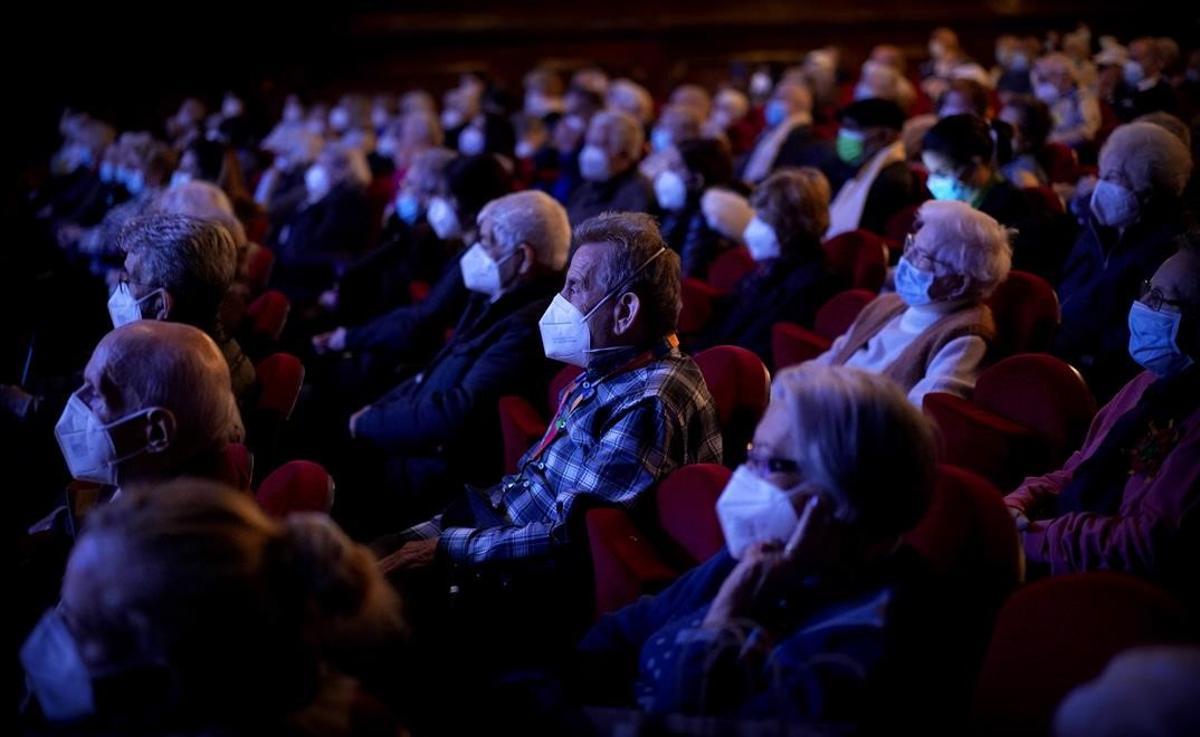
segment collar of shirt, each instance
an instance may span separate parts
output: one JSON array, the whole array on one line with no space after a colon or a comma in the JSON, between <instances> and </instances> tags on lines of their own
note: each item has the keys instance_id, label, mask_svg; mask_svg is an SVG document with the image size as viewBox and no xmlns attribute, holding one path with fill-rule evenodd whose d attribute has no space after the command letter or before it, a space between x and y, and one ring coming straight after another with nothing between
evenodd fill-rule
<instances>
[{"instance_id":1,"label":"collar of shirt","mask_svg":"<svg viewBox=\"0 0 1200 737\"><path fill-rule=\"evenodd\" d=\"M928 328L946 315L956 311L968 304L972 300L957 300L948 302L941 302L925 305L908 307L902 315L899 324L899 328L906 333L919 333Z\"/></svg>"}]
</instances>

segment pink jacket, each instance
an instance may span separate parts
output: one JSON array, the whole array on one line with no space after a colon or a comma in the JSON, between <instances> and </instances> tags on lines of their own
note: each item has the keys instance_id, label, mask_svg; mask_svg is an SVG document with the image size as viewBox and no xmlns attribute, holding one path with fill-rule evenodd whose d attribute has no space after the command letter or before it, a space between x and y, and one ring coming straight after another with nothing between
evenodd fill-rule
<instances>
[{"instance_id":1,"label":"pink jacket","mask_svg":"<svg viewBox=\"0 0 1200 737\"><path fill-rule=\"evenodd\" d=\"M1159 558L1187 513L1196 509L1200 493L1200 408L1188 415L1180 426L1180 440L1168 453L1153 476L1140 473L1129 476L1117 515L1104 516L1093 513L1071 513L1058 517L1032 522L1021 537L1028 562L1048 564L1052 574L1102 569L1117 570L1146 575L1161 573ZM1031 477L1005 498L1006 505L1022 512L1033 521L1040 506L1050 502L1069 483L1076 468L1095 451L1116 421L1136 404L1155 376L1145 371L1128 383L1095 417L1080 450L1076 451L1061 469L1040 477Z\"/></svg>"}]
</instances>

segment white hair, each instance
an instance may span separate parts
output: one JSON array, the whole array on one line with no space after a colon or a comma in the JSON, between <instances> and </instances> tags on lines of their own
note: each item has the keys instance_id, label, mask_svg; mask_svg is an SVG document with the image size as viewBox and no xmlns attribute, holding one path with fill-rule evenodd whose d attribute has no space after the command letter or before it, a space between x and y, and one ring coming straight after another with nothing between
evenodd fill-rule
<instances>
[{"instance_id":1,"label":"white hair","mask_svg":"<svg viewBox=\"0 0 1200 737\"><path fill-rule=\"evenodd\" d=\"M1134 648L1118 654L1096 679L1075 689L1062 701L1054 721L1054 734L1058 737L1143 737L1200 733L1200 714L1196 707L1200 694L1200 648L1178 645L1171 646L1159 645Z\"/></svg>"},{"instance_id":2,"label":"white hair","mask_svg":"<svg viewBox=\"0 0 1200 737\"><path fill-rule=\"evenodd\" d=\"M735 109L739 118L745 115L749 110L749 101L746 95L739 90L731 88L724 88L718 92L716 99L716 104L722 104Z\"/></svg>"},{"instance_id":3,"label":"white hair","mask_svg":"<svg viewBox=\"0 0 1200 737\"><path fill-rule=\"evenodd\" d=\"M968 293L981 299L991 294L995 287L1006 279L1011 268L1012 252L1010 241L1011 233L993 218L965 203L954 201L927 201L918 212L918 222L922 225L916 236L917 242L931 250L936 260L969 279Z\"/></svg>"},{"instance_id":4,"label":"white hair","mask_svg":"<svg viewBox=\"0 0 1200 737\"><path fill-rule=\"evenodd\" d=\"M247 238L245 229L237 217L228 196L218 187L210 182L199 180L192 180L183 184L172 187L160 194L154 203L154 210L158 212L188 216L215 221L226 227L233 237L236 245L240 248L246 246Z\"/></svg>"},{"instance_id":5,"label":"white hair","mask_svg":"<svg viewBox=\"0 0 1200 737\"><path fill-rule=\"evenodd\" d=\"M566 265L571 237L571 230L566 211L555 199L541 191L531 190L507 195L491 201L481 211L478 217L480 224L485 219L490 219L495 241L510 252L521 244L527 244L533 249L538 263L556 271L562 270Z\"/></svg>"},{"instance_id":6,"label":"white hair","mask_svg":"<svg viewBox=\"0 0 1200 737\"><path fill-rule=\"evenodd\" d=\"M363 188L369 185L371 178L370 170L364 152L358 148L340 143L335 142L326 144L319 158L328 167L331 182L335 184L346 183L356 187Z\"/></svg>"},{"instance_id":7,"label":"white hair","mask_svg":"<svg viewBox=\"0 0 1200 737\"><path fill-rule=\"evenodd\" d=\"M653 99L649 92L641 85L627 78L623 78L613 81L608 88L606 98L606 107L627 113L643 124L649 121L653 114Z\"/></svg>"},{"instance_id":8,"label":"white hair","mask_svg":"<svg viewBox=\"0 0 1200 737\"><path fill-rule=\"evenodd\" d=\"M804 82L794 79L783 79L776 87L773 94L783 96L800 112L811 112L813 105L813 97L809 86Z\"/></svg>"},{"instance_id":9,"label":"white hair","mask_svg":"<svg viewBox=\"0 0 1200 737\"><path fill-rule=\"evenodd\" d=\"M641 158L645 140L644 130L641 123L630 114L615 110L606 110L598 113L592 117L589 123L589 130L608 131L611 137L608 146L609 153L614 153L619 151L624 152L633 160L637 160Z\"/></svg>"},{"instance_id":10,"label":"white hair","mask_svg":"<svg viewBox=\"0 0 1200 737\"><path fill-rule=\"evenodd\" d=\"M1101 177L1113 170L1122 172L1136 191L1159 193L1177 196L1183 192L1191 175L1193 164L1191 153L1178 137L1159 125L1147 122L1135 122L1117 127L1110 136L1101 151L1099 165Z\"/></svg>"},{"instance_id":11,"label":"white hair","mask_svg":"<svg viewBox=\"0 0 1200 737\"><path fill-rule=\"evenodd\" d=\"M932 426L919 410L909 402L903 390L887 377L844 366L827 366L809 362L780 371L772 384L769 413L786 412L785 419L791 430L790 457L799 464L798 475L834 503L834 517L880 537L899 534L917 522L928 501L934 473L935 444Z\"/></svg>"}]
</instances>

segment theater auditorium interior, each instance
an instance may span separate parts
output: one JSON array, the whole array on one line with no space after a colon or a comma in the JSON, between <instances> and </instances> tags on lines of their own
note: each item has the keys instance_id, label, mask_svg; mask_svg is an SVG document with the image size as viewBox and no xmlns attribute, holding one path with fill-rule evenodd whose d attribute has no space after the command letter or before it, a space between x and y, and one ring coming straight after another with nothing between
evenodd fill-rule
<instances>
[{"instance_id":1,"label":"theater auditorium interior","mask_svg":"<svg viewBox=\"0 0 1200 737\"><path fill-rule=\"evenodd\" d=\"M14 576L9 585L13 734L327 737L457 735L909 735L1183 737L1200 734L1200 11L1193 3L1056 0L522 2L350 0L325 4L208 1L179 5L33 3L4 10L7 97L0 269L0 420Z\"/></svg>"}]
</instances>

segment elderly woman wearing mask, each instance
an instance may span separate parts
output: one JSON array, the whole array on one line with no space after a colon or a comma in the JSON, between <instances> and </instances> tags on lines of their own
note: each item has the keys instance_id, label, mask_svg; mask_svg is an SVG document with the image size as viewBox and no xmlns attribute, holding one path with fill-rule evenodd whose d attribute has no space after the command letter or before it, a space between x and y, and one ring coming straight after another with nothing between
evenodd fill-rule
<instances>
[{"instance_id":1,"label":"elderly woman wearing mask","mask_svg":"<svg viewBox=\"0 0 1200 737\"><path fill-rule=\"evenodd\" d=\"M1010 233L992 218L959 201L935 201L924 204L918 212L919 231L910 236L895 272L895 294L880 295L865 308L846 332L836 340L828 351L812 361L827 365L845 365L883 374L897 382L917 407L931 390L969 396L995 330L990 311L983 302L1008 275L1011 263Z\"/></svg>"},{"instance_id":2,"label":"elderly woman wearing mask","mask_svg":"<svg viewBox=\"0 0 1200 737\"><path fill-rule=\"evenodd\" d=\"M1093 93L1079 85L1076 68L1069 58L1062 54L1051 54L1038 60L1035 65L1032 77L1035 96L1049 107L1053 121L1053 126L1048 141L1079 148L1093 141L1101 125L1101 113L1098 102Z\"/></svg>"},{"instance_id":3,"label":"elderly woman wearing mask","mask_svg":"<svg viewBox=\"0 0 1200 737\"><path fill-rule=\"evenodd\" d=\"M1085 218L1085 224L1066 262L1058 291L1062 309L1062 322L1054 352L1080 369L1098 398L1107 399L1137 371L1125 351L1129 336L1125 318L1126 307L1138 294L1139 288L1175 249L1175 240L1185 229L1185 217L1181 197L1192 170L1191 154L1177 137L1158 125L1141 122L1118 127L1101 150L1099 174Z\"/></svg>"},{"instance_id":4,"label":"elderly woman wearing mask","mask_svg":"<svg viewBox=\"0 0 1200 737\"><path fill-rule=\"evenodd\" d=\"M784 169L771 176L758 187L750 200L756 214L745 229L743 238L758 267L743 278L725 304L717 305L723 317L714 321L698 342L703 347L724 344L738 345L755 352L771 364L771 329L776 322L783 321L811 324L817 310L833 291L821 244L821 236L829 222L830 187L824 176L816 169Z\"/></svg>"},{"instance_id":5,"label":"elderly woman wearing mask","mask_svg":"<svg viewBox=\"0 0 1200 737\"><path fill-rule=\"evenodd\" d=\"M378 647L394 652L405 630L397 597L379 573L370 552L350 541L325 515L293 515L283 522L268 518L249 496L207 482L182 480L127 494L94 512L67 565L60 604L45 615L21 648L21 658L40 716L52 724L86 725L98 733L190 734L243 733L354 734L351 730L331 731L330 724L349 725L362 705L356 682L343 673L356 670L361 657Z\"/></svg>"},{"instance_id":6,"label":"elderly woman wearing mask","mask_svg":"<svg viewBox=\"0 0 1200 737\"><path fill-rule=\"evenodd\" d=\"M770 405L757 428L747 462L736 471L716 504L726 547L655 597L647 597L598 621L579 646L581 672L589 699L634 701L647 712L762 718L853 727L899 687L884 674L913 631L923 565L899 537L921 517L931 492L935 450L931 426L891 381L853 369L807 365L784 370L773 382ZM875 691L882 680L890 686Z\"/></svg>"}]
</instances>

